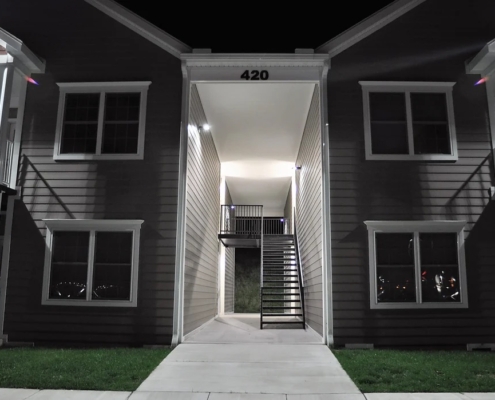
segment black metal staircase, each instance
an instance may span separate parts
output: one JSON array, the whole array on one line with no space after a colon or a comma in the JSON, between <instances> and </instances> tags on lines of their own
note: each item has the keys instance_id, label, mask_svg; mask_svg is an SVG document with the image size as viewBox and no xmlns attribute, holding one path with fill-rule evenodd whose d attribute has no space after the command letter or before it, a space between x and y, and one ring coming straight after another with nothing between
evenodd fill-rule
<instances>
[{"instance_id":1,"label":"black metal staircase","mask_svg":"<svg viewBox=\"0 0 495 400\"><path fill-rule=\"evenodd\" d=\"M263 235L262 246L262 269L260 328L263 329L264 324L299 324L304 330L305 326L304 299L304 290L300 266L300 260L294 235L287 234L283 235Z\"/></svg>"}]
</instances>

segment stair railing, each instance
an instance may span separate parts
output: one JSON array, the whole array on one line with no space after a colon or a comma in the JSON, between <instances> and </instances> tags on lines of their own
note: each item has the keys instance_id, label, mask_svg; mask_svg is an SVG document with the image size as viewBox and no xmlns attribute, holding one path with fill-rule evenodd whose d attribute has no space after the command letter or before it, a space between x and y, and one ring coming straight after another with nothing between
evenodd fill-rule
<instances>
[{"instance_id":1,"label":"stair railing","mask_svg":"<svg viewBox=\"0 0 495 400\"><path fill-rule=\"evenodd\" d=\"M304 285L302 269L302 265L301 256L298 237L297 234L296 217L296 213L294 209L294 245L296 253L296 260L298 277L300 293L300 300L302 315L302 320L303 328L306 329L305 318L305 305L304 300L305 296L304 291Z\"/></svg>"}]
</instances>

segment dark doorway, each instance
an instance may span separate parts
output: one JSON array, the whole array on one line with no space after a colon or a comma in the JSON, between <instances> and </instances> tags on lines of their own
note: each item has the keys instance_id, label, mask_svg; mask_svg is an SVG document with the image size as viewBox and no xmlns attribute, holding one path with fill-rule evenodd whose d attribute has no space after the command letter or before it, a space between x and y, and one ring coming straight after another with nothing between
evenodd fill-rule
<instances>
[{"instance_id":1,"label":"dark doorway","mask_svg":"<svg viewBox=\"0 0 495 400\"><path fill-rule=\"evenodd\" d=\"M260 248L236 248L235 257L235 300L234 313L259 313L260 309Z\"/></svg>"}]
</instances>

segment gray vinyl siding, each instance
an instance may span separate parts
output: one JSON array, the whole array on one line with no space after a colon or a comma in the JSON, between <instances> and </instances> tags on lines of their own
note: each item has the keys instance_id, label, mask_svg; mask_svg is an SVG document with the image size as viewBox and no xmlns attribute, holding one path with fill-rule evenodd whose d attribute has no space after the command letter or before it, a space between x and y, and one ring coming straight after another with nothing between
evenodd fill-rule
<instances>
[{"instance_id":1,"label":"gray vinyl siding","mask_svg":"<svg viewBox=\"0 0 495 400\"><path fill-rule=\"evenodd\" d=\"M214 317L218 311L218 249L219 243L217 239L220 215L220 163L211 132L203 131L199 132L194 128L207 122L196 86L191 87L190 116L189 124L194 126L188 136L187 191L186 214L186 238L184 292L184 334L189 333Z\"/></svg>"},{"instance_id":2,"label":"gray vinyl siding","mask_svg":"<svg viewBox=\"0 0 495 400\"><path fill-rule=\"evenodd\" d=\"M224 294L225 298L224 305L225 303L225 312L234 312L235 294L235 247L229 247L225 249L225 290ZM229 189L226 183L226 200L225 205L233 204Z\"/></svg>"},{"instance_id":3,"label":"gray vinyl siding","mask_svg":"<svg viewBox=\"0 0 495 400\"><path fill-rule=\"evenodd\" d=\"M495 268L495 231L492 224L495 219L494 203L489 201L488 192L493 180L490 152L490 137L485 89L474 85L479 76L465 75L464 62L475 55L495 34L490 11L495 11L493 1L479 1L474 8L466 2L428 1L333 59L328 81L328 107L330 146L330 170L334 330L337 347L346 343L373 343L377 346L463 346L467 343L493 342L495 337ZM369 276L367 232L364 220L466 220L466 255L469 308L460 310L371 310L369 302ZM456 81L453 93L459 160L454 162L365 161L362 92L358 80L383 81Z\"/></svg>"},{"instance_id":4,"label":"gray vinyl siding","mask_svg":"<svg viewBox=\"0 0 495 400\"><path fill-rule=\"evenodd\" d=\"M28 85L21 151L35 166L37 172L24 160L20 168L18 185L22 185L21 200L16 202L15 209L5 320L5 332L11 341L66 344L79 343L116 345L121 344L170 344L172 331L177 211L178 166L179 158L182 76L180 61L83 1L47 1L7 0L1 4L0 26L21 39L35 53L46 60L46 73L33 76L40 86ZM44 265L44 218L83 219L143 219L140 248L138 296L138 308L73 307L67 306L41 306L42 277ZM122 161L53 161L53 153L59 96L58 82L95 82L99 81L151 81L148 96L144 160ZM68 215L60 203L70 211Z\"/></svg>"},{"instance_id":5,"label":"gray vinyl siding","mask_svg":"<svg viewBox=\"0 0 495 400\"><path fill-rule=\"evenodd\" d=\"M307 324L321 335L323 331L322 292L322 229L321 222L322 214L321 185L322 173L320 115L319 108L319 90L316 85L313 95L297 159L297 165L301 165L301 169L296 172L297 195L296 202L296 213L297 231L301 254L305 291L305 308Z\"/></svg>"}]
</instances>

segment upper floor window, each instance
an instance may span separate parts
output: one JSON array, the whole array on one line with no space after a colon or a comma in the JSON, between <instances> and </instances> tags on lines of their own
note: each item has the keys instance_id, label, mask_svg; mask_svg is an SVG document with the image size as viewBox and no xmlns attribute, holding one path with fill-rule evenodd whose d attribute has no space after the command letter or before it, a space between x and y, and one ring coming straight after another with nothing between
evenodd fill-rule
<instances>
[{"instance_id":1,"label":"upper floor window","mask_svg":"<svg viewBox=\"0 0 495 400\"><path fill-rule=\"evenodd\" d=\"M100 83L59 83L60 95L54 155L54 159L59 160L124 159L143 159L147 94L148 88L151 82L102 82Z\"/></svg>"},{"instance_id":2,"label":"upper floor window","mask_svg":"<svg viewBox=\"0 0 495 400\"><path fill-rule=\"evenodd\" d=\"M370 305L371 309L426 308L464 308L468 307L464 243L464 227L467 221L364 221L368 228L370 276Z\"/></svg>"},{"instance_id":3,"label":"upper floor window","mask_svg":"<svg viewBox=\"0 0 495 400\"><path fill-rule=\"evenodd\" d=\"M360 81L363 91L365 142L366 160L414 160L437 161L454 161L458 159L452 95L453 82L370 82Z\"/></svg>"}]
</instances>

